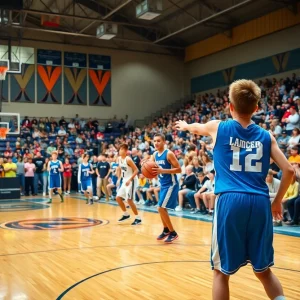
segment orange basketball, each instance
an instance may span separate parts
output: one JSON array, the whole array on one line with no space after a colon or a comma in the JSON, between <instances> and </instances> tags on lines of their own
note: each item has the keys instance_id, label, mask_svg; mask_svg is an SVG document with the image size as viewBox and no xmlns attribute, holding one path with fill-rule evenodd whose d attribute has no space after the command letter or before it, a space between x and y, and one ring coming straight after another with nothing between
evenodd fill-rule
<instances>
[{"instance_id":1,"label":"orange basketball","mask_svg":"<svg viewBox=\"0 0 300 300\"><path fill-rule=\"evenodd\" d=\"M157 176L153 174L152 169L153 168L158 167L156 163L154 161L148 160L146 161L142 164L142 168L141 169L142 173L146 178L151 179L156 177Z\"/></svg>"}]
</instances>

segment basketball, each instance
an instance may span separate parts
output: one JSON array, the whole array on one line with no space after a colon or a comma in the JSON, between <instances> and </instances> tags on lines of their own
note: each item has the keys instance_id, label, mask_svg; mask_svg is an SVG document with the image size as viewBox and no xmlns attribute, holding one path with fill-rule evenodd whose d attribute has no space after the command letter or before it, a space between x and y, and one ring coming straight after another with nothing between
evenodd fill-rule
<instances>
[{"instance_id":1,"label":"basketball","mask_svg":"<svg viewBox=\"0 0 300 300\"><path fill-rule=\"evenodd\" d=\"M157 176L152 173L152 168L158 167L157 166L157 165L154 161L148 160L146 161L142 164L142 168L141 169L142 173L146 178L151 179L155 178Z\"/></svg>"}]
</instances>

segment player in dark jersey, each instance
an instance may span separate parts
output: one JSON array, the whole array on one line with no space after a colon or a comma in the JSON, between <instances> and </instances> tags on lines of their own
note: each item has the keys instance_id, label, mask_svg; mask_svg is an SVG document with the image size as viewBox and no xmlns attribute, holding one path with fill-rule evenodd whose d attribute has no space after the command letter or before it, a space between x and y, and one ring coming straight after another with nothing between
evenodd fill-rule
<instances>
[{"instance_id":1,"label":"player in dark jersey","mask_svg":"<svg viewBox=\"0 0 300 300\"><path fill-rule=\"evenodd\" d=\"M217 197L214 216L212 237L211 264L214 271L213 296L214 300L220 299L225 300L229 299L229 276L238 271L241 266L251 263L255 274L262 283L269 298L276 300L284 299L282 286L269 267L273 265L273 237L272 214L275 219L282 219L282 213L281 202L294 174L293 169L279 148L274 137L251 121L252 114L257 110L261 94L260 88L251 80L239 80L230 85L230 110L233 120L225 122L211 121L205 124L188 124L184 121L176 121L176 128L181 131L189 131L194 134L212 137L214 142L213 158L216 173L215 184L215 193ZM282 171L283 177L277 194L271 205L267 186L265 181L269 167L270 157L275 161Z\"/></svg>"},{"instance_id":2,"label":"player in dark jersey","mask_svg":"<svg viewBox=\"0 0 300 300\"><path fill-rule=\"evenodd\" d=\"M168 213L167 209L175 209L178 203L178 198L179 186L176 174L181 172L181 168L177 159L172 151L166 149L165 144L165 135L157 133L154 137L154 145L157 151L153 155L151 159L155 161L159 168L154 168L152 169L158 177L160 184L161 189L160 190L158 204L158 210L164 227L163 231L157 238L157 240L165 240L166 243L171 243L175 240L178 239L178 235L174 229L170 219Z\"/></svg>"}]
</instances>

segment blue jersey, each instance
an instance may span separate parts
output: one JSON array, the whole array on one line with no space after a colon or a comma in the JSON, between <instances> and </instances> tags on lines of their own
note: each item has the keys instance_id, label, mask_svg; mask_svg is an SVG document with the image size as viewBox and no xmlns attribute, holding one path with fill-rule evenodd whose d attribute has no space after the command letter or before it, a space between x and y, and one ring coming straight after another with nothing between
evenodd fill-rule
<instances>
[{"instance_id":1,"label":"blue jersey","mask_svg":"<svg viewBox=\"0 0 300 300\"><path fill-rule=\"evenodd\" d=\"M112 162L110 166L110 167L112 171L110 174L111 177L116 176L116 172L118 165L118 163L114 162Z\"/></svg>"},{"instance_id":2,"label":"blue jersey","mask_svg":"<svg viewBox=\"0 0 300 300\"><path fill-rule=\"evenodd\" d=\"M237 121L231 120L219 124L213 155L216 174L215 185L215 194L219 194L229 192L237 192L264 195L268 196L269 192L265 180L269 169L271 149L271 138L269 132L254 124L250 124L247 128L243 128Z\"/></svg>"},{"instance_id":3,"label":"blue jersey","mask_svg":"<svg viewBox=\"0 0 300 300\"><path fill-rule=\"evenodd\" d=\"M156 151L153 155L156 163L158 165L162 168L165 169L169 169L173 168L171 164L169 162L167 158L167 155L169 150L167 149L160 154ZM173 185L178 184L178 182L176 174L159 174L159 176L158 176L161 187L169 187Z\"/></svg>"},{"instance_id":4,"label":"blue jersey","mask_svg":"<svg viewBox=\"0 0 300 300\"><path fill-rule=\"evenodd\" d=\"M79 182L88 181L91 179L91 174L88 172L92 169L90 164L89 163L85 165L85 163L84 165L83 163L79 165L78 176Z\"/></svg>"},{"instance_id":5,"label":"blue jersey","mask_svg":"<svg viewBox=\"0 0 300 300\"><path fill-rule=\"evenodd\" d=\"M56 160L58 161L53 162L55 161L50 161L50 173L49 171L50 176L59 176L59 172L58 169L60 169L60 161Z\"/></svg>"}]
</instances>

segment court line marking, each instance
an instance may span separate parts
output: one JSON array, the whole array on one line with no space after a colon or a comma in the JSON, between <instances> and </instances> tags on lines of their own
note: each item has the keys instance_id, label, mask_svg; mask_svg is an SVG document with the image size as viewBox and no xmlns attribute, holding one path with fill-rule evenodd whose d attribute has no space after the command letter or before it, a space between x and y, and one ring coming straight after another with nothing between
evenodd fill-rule
<instances>
[{"instance_id":1,"label":"court line marking","mask_svg":"<svg viewBox=\"0 0 300 300\"><path fill-rule=\"evenodd\" d=\"M56 252L63 251L88 249L103 248L108 248L129 247L167 247L168 245L161 243L163 244L144 244L132 245L128 244L120 245L110 245L96 246L92 246L72 248L63 248L57 249L45 250L26 252L15 253L5 254L0 254L0 257L13 256L31 254L45 253L52 252ZM190 246L195 247L210 247L210 245L204 244L186 244L174 243L173 245L188 247Z\"/></svg>"},{"instance_id":2,"label":"court line marking","mask_svg":"<svg viewBox=\"0 0 300 300\"><path fill-rule=\"evenodd\" d=\"M86 281L93 278L104 274L122 269L139 266L144 265L156 264L169 263L193 263L197 262L204 263L208 263L211 261L207 260L195 260L191 261L167 261L151 262L141 263L129 265L127 265L106 270L95 274L85 278L80 281L79 281L68 288L63 292L60 294L56 300L60 300L69 292L77 286Z\"/></svg>"},{"instance_id":3,"label":"court line marking","mask_svg":"<svg viewBox=\"0 0 300 300\"><path fill-rule=\"evenodd\" d=\"M210 218L200 215L188 215L184 214L185 212L178 214L179 213L173 211L169 211L169 215L173 217L183 218L186 219L200 221L208 223L212 223L212 218L208 217ZM288 231L284 230L279 227L273 227L273 232L274 234L278 234L295 237L300 237L300 231ZM154 213L158 214L158 211L150 208L150 207L137 206L137 209L142 211ZM108 203L103 200L99 200L101 201L94 204L106 204L112 206L118 206L118 204L113 202L108 202ZM71 199L76 200L84 200L86 199L77 194L77 195L72 196Z\"/></svg>"},{"instance_id":4,"label":"court line marking","mask_svg":"<svg viewBox=\"0 0 300 300\"><path fill-rule=\"evenodd\" d=\"M123 266L110 269L100 272L85 278L80 281L79 281L68 288L60 294L56 300L60 300L68 293L73 289L82 283L83 283L88 280L101 275L111 272L115 271L132 267L140 266L145 265L155 264L172 263L210 263L210 260L190 260L192 261L186 260L188 261L165 261L151 262L141 263ZM296 270L283 268L277 267L272 267L272 268L295 272L300 273L300 270Z\"/></svg>"}]
</instances>

